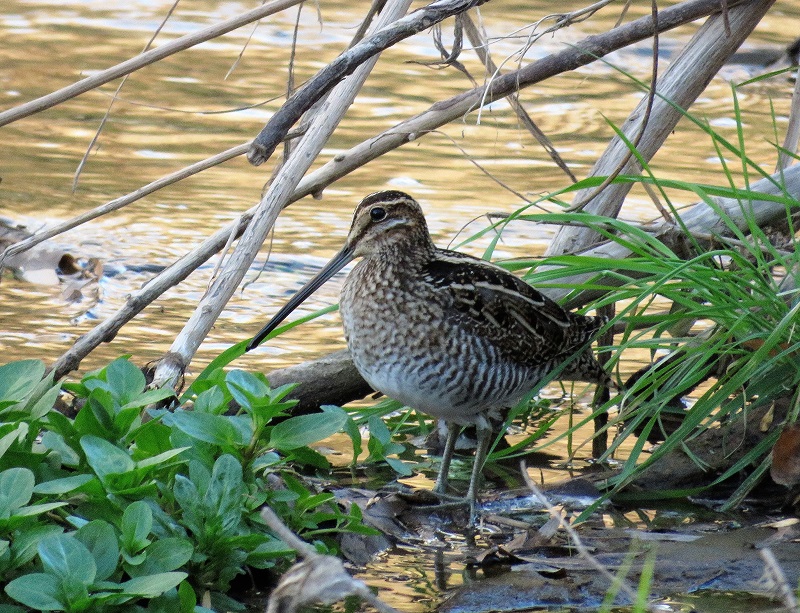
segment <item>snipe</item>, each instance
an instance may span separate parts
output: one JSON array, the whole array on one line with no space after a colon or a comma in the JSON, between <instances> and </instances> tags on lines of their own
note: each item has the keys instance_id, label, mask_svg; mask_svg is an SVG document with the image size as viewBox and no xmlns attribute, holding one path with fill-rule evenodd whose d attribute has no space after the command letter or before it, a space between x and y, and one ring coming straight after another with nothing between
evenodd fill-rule
<instances>
[{"instance_id":1,"label":"snipe","mask_svg":"<svg viewBox=\"0 0 800 613\"><path fill-rule=\"evenodd\" d=\"M373 388L415 409L446 421L451 426L434 492L445 493L449 466L460 425L477 425L478 445L467 497L474 520L476 490L491 432L486 416L492 411L513 406L550 372L567 362L559 378L609 383L609 377L595 359L588 346L604 319L570 313L512 274L488 262L464 254L434 247L421 207L411 196L398 191L384 191L367 196L356 208L345 246L319 273L299 291L249 343L247 350L254 348L316 289L353 259L361 258L343 284L340 306L346 340L357 370Z\"/></svg>"}]
</instances>

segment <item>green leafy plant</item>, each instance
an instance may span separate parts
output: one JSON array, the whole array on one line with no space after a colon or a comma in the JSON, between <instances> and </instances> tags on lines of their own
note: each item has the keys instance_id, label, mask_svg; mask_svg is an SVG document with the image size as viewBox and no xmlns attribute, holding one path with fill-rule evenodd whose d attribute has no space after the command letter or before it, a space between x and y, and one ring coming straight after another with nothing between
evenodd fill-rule
<instances>
[{"instance_id":1,"label":"green leafy plant","mask_svg":"<svg viewBox=\"0 0 800 613\"><path fill-rule=\"evenodd\" d=\"M155 403L175 400L172 390L148 390L141 372L125 359L120 359L74 383L64 384L78 410L72 419L53 408L62 388L45 373L44 364L31 360L0 366L0 570L5 586L0 605L15 610L101 611L117 605L150 611L200 611L198 595L208 592L213 607L231 611L242 606L227 596L234 578L249 568L269 569L295 555L265 527L258 510L268 503L326 551L336 549L330 536L342 530L366 531L357 509L344 513L335 505L332 494L312 492L290 469L299 466L328 467L324 457L307 446L346 427L350 416L334 406L317 415L290 417L286 412L294 403L284 400L291 387L271 390L263 377L239 371L216 371L198 385L199 391L171 410L152 408ZM272 473L285 482L284 489L269 485Z\"/></svg>"}]
</instances>

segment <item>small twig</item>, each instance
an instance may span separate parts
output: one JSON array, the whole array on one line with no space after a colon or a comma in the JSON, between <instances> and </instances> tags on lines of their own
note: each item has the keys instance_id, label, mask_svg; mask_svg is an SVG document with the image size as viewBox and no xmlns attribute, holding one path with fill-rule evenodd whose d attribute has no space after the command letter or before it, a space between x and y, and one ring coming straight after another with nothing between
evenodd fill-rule
<instances>
[{"instance_id":1,"label":"small twig","mask_svg":"<svg viewBox=\"0 0 800 613\"><path fill-rule=\"evenodd\" d=\"M670 212L663 206L655 189L648 182L643 182L641 185L651 199L654 205L664 220L671 225L675 225L675 221Z\"/></svg>"},{"instance_id":2,"label":"small twig","mask_svg":"<svg viewBox=\"0 0 800 613\"><path fill-rule=\"evenodd\" d=\"M297 8L296 16L292 36L291 50L287 70L287 76L286 95L287 101L295 92L295 65L297 50L297 43L299 32L301 15L304 4L302 2ZM291 140L283 140L283 160L287 160L292 152ZM278 172L278 164L273 171L273 176Z\"/></svg>"},{"instance_id":3,"label":"small twig","mask_svg":"<svg viewBox=\"0 0 800 613\"><path fill-rule=\"evenodd\" d=\"M517 115L520 121L536 139L556 164L574 182L578 181L545 133L538 127L519 101L518 94L515 92L506 97L511 107ZM468 14L463 14L463 26L471 45L488 72L492 74L500 74L499 69L490 56L488 48L488 43L482 35Z\"/></svg>"},{"instance_id":4,"label":"small twig","mask_svg":"<svg viewBox=\"0 0 800 613\"><path fill-rule=\"evenodd\" d=\"M238 66L242 59L245 52L257 30L260 23L258 20L254 25L247 39L243 45L239 53L229 69L223 78L223 80L227 80L229 76L233 73ZM262 0L262 4L263 6L267 0Z\"/></svg>"},{"instance_id":5,"label":"small twig","mask_svg":"<svg viewBox=\"0 0 800 613\"><path fill-rule=\"evenodd\" d=\"M450 140L453 145L461 152L468 161L474 165L477 169L503 189L508 191L524 202L532 204L529 198L527 198L521 193L515 190L509 185L505 183L496 177L483 166L471 155L451 136L444 132L439 130L429 132L445 137ZM544 212L550 212L540 205L536 204L537 207Z\"/></svg>"}]
</instances>

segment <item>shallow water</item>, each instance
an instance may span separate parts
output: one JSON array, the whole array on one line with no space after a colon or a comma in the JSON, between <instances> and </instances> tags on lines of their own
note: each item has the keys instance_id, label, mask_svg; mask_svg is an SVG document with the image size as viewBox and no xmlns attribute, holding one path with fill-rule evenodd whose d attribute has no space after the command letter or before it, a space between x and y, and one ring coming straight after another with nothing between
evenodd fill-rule
<instances>
[{"instance_id":1,"label":"shallow water","mask_svg":"<svg viewBox=\"0 0 800 613\"><path fill-rule=\"evenodd\" d=\"M35 229L68 219L181 167L253 138L283 98L296 9L292 9L138 71L127 81L73 194L73 174L117 87L117 81L57 107L2 128L0 215ZM505 102L497 102L484 112L425 136L349 175L324 191L323 199L298 201L281 216L271 243L270 268L236 294L199 351L190 371L195 373L228 346L254 334L272 313L342 245L355 203L368 193L391 187L411 192L422 203L437 244L446 245L485 227L487 212L512 212L524 203L504 186L530 197L567 186L569 181L519 123ZM211 234L257 202L274 162L255 169L240 157L59 237L56 241L78 258L97 258L105 265L100 302L69 303L57 287L4 277L0 286L0 348L4 361L31 357L51 362L94 325L120 308L127 295ZM165 0L128 2L5 0L0 7L0 109L10 108L131 57L143 48L172 3ZM648 44L611 55L607 60L523 90L520 100L579 178L586 175L614 132L608 123L621 124L642 94L614 64L644 80L650 73ZM437 59L429 33L422 33L387 51L320 158L319 162L472 85L456 70L434 70L413 62ZM81 364L81 371L93 369L129 352L138 364L156 359L166 351L205 291L215 259L150 307ZM347 46L365 8L337 0L304 7L300 15L295 78L299 84ZM738 100L748 155L769 170L775 166L775 140L786 125L792 84L783 76L739 89ZM237 361L238 368L266 370L309 359L344 346L337 314L331 314L285 335ZM421 563L414 552L372 569L370 584L392 586L391 602L401 610L418 611L435 606L444 591L428 557ZM718 184L721 166L711 141L683 122L651 164L657 176ZM480 9L496 61L515 65L531 24L553 10L551 1L488 3ZM693 110L734 142L738 133L729 81L750 78L755 69L729 66L711 84ZM157 39L156 44L251 9L253 3L195 0L181 2ZM773 8L746 46L783 48L800 30L800 7L785 2ZM527 53L524 63L614 25L620 12L614 4L591 19L538 41ZM555 229L521 223L509 227L495 257L537 256L543 253ZM633 191L621 216L631 220L652 220L658 214L642 192ZM310 312L337 300L337 280L322 288L298 313ZM692 25L661 37L665 57L681 47L697 28ZM483 74L472 53L464 53L463 60L480 81ZM448 587L460 581L462 566L449 567ZM266 246L247 280L253 280L268 254ZM463 247L480 255L487 239ZM631 14L642 14L646 7L636 5ZM684 193L680 205L694 202ZM625 367L633 371L635 357Z\"/></svg>"}]
</instances>

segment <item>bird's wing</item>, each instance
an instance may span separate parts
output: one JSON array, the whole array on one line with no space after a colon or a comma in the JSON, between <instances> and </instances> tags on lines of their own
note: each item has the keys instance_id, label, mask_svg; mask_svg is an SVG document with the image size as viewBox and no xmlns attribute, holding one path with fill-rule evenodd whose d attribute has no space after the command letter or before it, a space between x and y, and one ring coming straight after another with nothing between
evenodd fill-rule
<instances>
[{"instance_id":1,"label":"bird's wing","mask_svg":"<svg viewBox=\"0 0 800 613\"><path fill-rule=\"evenodd\" d=\"M476 335L491 339L496 346L517 360L543 362L569 354L588 342L601 323L597 318L588 318L570 313L514 275L492 264L467 255L439 249L436 257L429 262L423 273L429 285L434 288L435 295L445 303L445 311L451 313L458 325L472 329Z\"/></svg>"}]
</instances>

